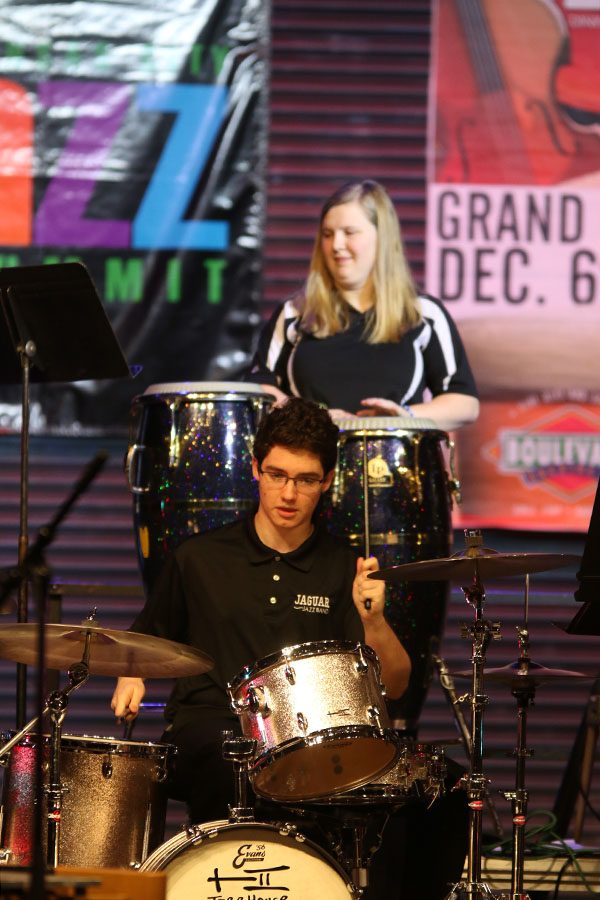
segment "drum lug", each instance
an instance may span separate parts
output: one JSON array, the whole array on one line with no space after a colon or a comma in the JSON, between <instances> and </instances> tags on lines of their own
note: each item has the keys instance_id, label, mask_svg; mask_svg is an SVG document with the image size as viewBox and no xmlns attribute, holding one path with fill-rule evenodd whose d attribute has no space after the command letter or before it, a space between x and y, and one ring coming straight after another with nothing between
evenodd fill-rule
<instances>
[{"instance_id":1,"label":"drum lug","mask_svg":"<svg viewBox=\"0 0 600 900\"><path fill-rule=\"evenodd\" d=\"M448 486L451 504L454 500L458 506L462 503L461 483L456 474L454 466L455 458L455 442L449 438L447 442L449 450L449 459L450 477L448 480Z\"/></svg>"},{"instance_id":2,"label":"drum lug","mask_svg":"<svg viewBox=\"0 0 600 900\"><path fill-rule=\"evenodd\" d=\"M296 716L298 727L306 734L308 727L308 721L305 715L300 711Z\"/></svg>"},{"instance_id":3,"label":"drum lug","mask_svg":"<svg viewBox=\"0 0 600 900\"><path fill-rule=\"evenodd\" d=\"M358 659L355 666L357 673L362 674L366 673L369 669L369 664L364 654L363 646L360 643L357 647L358 655Z\"/></svg>"},{"instance_id":4,"label":"drum lug","mask_svg":"<svg viewBox=\"0 0 600 900\"><path fill-rule=\"evenodd\" d=\"M381 713L377 706L368 706L367 709L367 713L370 719L375 723L376 727L380 728L382 727L380 719Z\"/></svg>"},{"instance_id":5,"label":"drum lug","mask_svg":"<svg viewBox=\"0 0 600 900\"><path fill-rule=\"evenodd\" d=\"M110 779L113 774L113 767L112 762L110 756L105 756L102 762L102 774L105 779Z\"/></svg>"},{"instance_id":6,"label":"drum lug","mask_svg":"<svg viewBox=\"0 0 600 900\"><path fill-rule=\"evenodd\" d=\"M9 865L11 860L12 855L12 851L7 848L0 848L0 866L5 865Z\"/></svg>"},{"instance_id":7,"label":"drum lug","mask_svg":"<svg viewBox=\"0 0 600 900\"><path fill-rule=\"evenodd\" d=\"M253 686L248 689L247 695L246 708L256 715L260 713L265 718L270 715L271 711L268 704L266 688L259 686Z\"/></svg>"},{"instance_id":8,"label":"drum lug","mask_svg":"<svg viewBox=\"0 0 600 900\"><path fill-rule=\"evenodd\" d=\"M296 681L296 673L294 668L288 662L285 667L284 673L287 680L290 684L295 685Z\"/></svg>"},{"instance_id":9,"label":"drum lug","mask_svg":"<svg viewBox=\"0 0 600 900\"><path fill-rule=\"evenodd\" d=\"M128 484L131 493L136 494L147 494L150 490L149 486L144 487L135 485L133 475L134 464L137 453L145 450L146 449L145 445L134 443L128 448L124 466Z\"/></svg>"}]
</instances>

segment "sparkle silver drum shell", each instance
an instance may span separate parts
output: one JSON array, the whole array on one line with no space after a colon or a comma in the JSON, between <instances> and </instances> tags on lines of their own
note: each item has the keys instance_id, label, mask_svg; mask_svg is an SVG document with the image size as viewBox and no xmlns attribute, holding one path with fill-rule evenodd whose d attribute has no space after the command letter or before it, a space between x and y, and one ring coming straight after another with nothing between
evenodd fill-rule
<instances>
[{"instance_id":1,"label":"sparkle silver drum shell","mask_svg":"<svg viewBox=\"0 0 600 900\"><path fill-rule=\"evenodd\" d=\"M276 826L260 823L229 823L217 821L192 827L176 835L156 850L141 867L140 871L165 871L167 876L166 900L233 900L238 898L268 900L357 900L358 894L343 870L327 853L288 826Z\"/></svg>"},{"instance_id":2,"label":"sparkle silver drum shell","mask_svg":"<svg viewBox=\"0 0 600 900\"><path fill-rule=\"evenodd\" d=\"M59 864L70 866L128 867L142 862L163 839L167 799L165 785L168 764L174 748L169 745L126 741L102 737L63 735L61 741L61 783L67 787L62 802L59 854ZM2 800L2 826L0 834L0 846L10 854L8 862L12 865L30 865L33 860L36 749L40 738L29 735L11 749L4 777ZM50 752L50 738L43 735L44 770L47 775ZM5 741L11 736L3 735Z\"/></svg>"},{"instance_id":3,"label":"sparkle silver drum shell","mask_svg":"<svg viewBox=\"0 0 600 900\"><path fill-rule=\"evenodd\" d=\"M452 475L452 443L446 433L436 428L432 420L401 417L365 418L359 425L355 419L337 421L340 431L337 463L331 488L322 497L322 514L328 529L363 554L368 534L370 553L378 559L381 568L449 555L452 535L451 517L452 495L459 485L447 472L447 461ZM431 650L443 634L448 594L448 582L432 581L387 586L386 617L411 657L412 669L409 686L402 698L387 703L395 727L414 734L432 675Z\"/></svg>"},{"instance_id":4,"label":"sparkle silver drum shell","mask_svg":"<svg viewBox=\"0 0 600 900\"><path fill-rule=\"evenodd\" d=\"M430 804L444 793L444 780L446 773L444 750L434 745L410 741L402 741L397 762L391 769L367 784L347 792L335 795L327 799L327 805L357 807L382 805L396 807L414 801L421 801ZM315 801L320 804L325 801Z\"/></svg>"},{"instance_id":5,"label":"sparkle silver drum shell","mask_svg":"<svg viewBox=\"0 0 600 900\"><path fill-rule=\"evenodd\" d=\"M257 492L251 469L252 445L261 418L273 402L273 397L265 393L260 385L237 382L177 382L151 385L132 402L130 413L130 435L126 467L133 503L134 528L139 562L143 578L148 588L152 587L168 554L189 536L224 525L248 514L257 501Z\"/></svg>"},{"instance_id":6,"label":"sparkle silver drum shell","mask_svg":"<svg viewBox=\"0 0 600 900\"><path fill-rule=\"evenodd\" d=\"M397 741L389 723L380 676L379 661L371 648L359 643L335 641L319 641L292 646L270 656L243 670L228 686L233 708L239 716L244 736L257 741L257 751L250 770L250 780L256 793L277 801L292 801L326 796L364 784L393 765L398 753Z\"/></svg>"}]
</instances>

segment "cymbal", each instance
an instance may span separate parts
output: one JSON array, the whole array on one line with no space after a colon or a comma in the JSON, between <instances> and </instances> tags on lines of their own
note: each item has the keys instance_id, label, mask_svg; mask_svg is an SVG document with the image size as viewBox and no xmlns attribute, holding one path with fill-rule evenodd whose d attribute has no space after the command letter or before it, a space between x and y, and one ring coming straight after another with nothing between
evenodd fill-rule
<instances>
[{"instance_id":1,"label":"cymbal","mask_svg":"<svg viewBox=\"0 0 600 900\"><path fill-rule=\"evenodd\" d=\"M484 669L484 680L513 686L524 684L528 686L536 686L546 683L579 678L591 680L592 676L577 671L549 668L530 660L526 662L518 660L502 667ZM473 674L470 670L451 673L457 677L469 677Z\"/></svg>"},{"instance_id":2,"label":"cymbal","mask_svg":"<svg viewBox=\"0 0 600 900\"><path fill-rule=\"evenodd\" d=\"M572 554L530 553L500 553L486 548L482 548L474 553L473 550L462 551L449 557L426 560L388 567L369 574L369 578L394 583L410 580L449 580L464 581L476 577L506 577L538 572L571 565L579 562L581 557Z\"/></svg>"},{"instance_id":3,"label":"cymbal","mask_svg":"<svg viewBox=\"0 0 600 900\"><path fill-rule=\"evenodd\" d=\"M177 677L203 673L213 668L213 660L203 652L183 644L161 638L123 630L106 629L96 626L51 623L45 626L46 648L46 667L53 669L66 670L82 659L86 634L91 634L89 662L89 674L141 677ZM28 665L35 665L37 661L37 646L39 629L37 623L11 623L0 626L0 657Z\"/></svg>"}]
</instances>

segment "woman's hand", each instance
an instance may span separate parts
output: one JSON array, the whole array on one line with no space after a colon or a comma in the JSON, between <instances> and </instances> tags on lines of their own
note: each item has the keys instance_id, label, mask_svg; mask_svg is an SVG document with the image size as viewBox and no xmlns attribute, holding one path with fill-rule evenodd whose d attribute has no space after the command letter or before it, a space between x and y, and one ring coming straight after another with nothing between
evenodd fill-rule
<instances>
[{"instance_id":1,"label":"woman's hand","mask_svg":"<svg viewBox=\"0 0 600 900\"><path fill-rule=\"evenodd\" d=\"M361 405L367 408L359 410L356 414L359 417L391 416L394 417L408 415L404 409L398 404L393 401L384 398L372 397L361 399Z\"/></svg>"},{"instance_id":2,"label":"woman's hand","mask_svg":"<svg viewBox=\"0 0 600 900\"><path fill-rule=\"evenodd\" d=\"M290 398L285 393L278 388L272 385L268 384L261 384L260 387L268 394L274 397L277 405L281 405L286 402Z\"/></svg>"}]
</instances>

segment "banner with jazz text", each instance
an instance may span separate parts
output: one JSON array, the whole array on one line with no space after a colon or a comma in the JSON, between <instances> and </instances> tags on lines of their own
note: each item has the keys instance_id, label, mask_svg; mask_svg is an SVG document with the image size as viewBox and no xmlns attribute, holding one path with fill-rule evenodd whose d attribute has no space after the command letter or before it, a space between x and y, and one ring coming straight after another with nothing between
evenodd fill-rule
<instances>
[{"instance_id":1,"label":"banner with jazz text","mask_svg":"<svg viewBox=\"0 0 600 900\"><path fill-rule=\"evenodd\" d=\"M127 2L38 3L21 0L0 5L0 268L82 261L88 270L128 364L140 373L135 379L32 386L31 431L126 430L130 400L150 384L232 377L247 363L258 319L265 192L269 3L246 0L177 0L170 3ZM0 430L19 429L19 389L0 386ZM77 335L64 335L64 340L79 340Z\"/></svg>"},{"instance_id":2,"label":"banner with jazz text","mask_svg":"<svg viewBox=\"0 0 600 900\"><path fill-rule=\"evenodd\" d=\"M460 523L471 526L586 531L600 471L600 52L600 2L594 0L438 0L434 5L430 94L427 250L427 289L444 301L461 331L483 401L480 419L457 435L464 494Z\"/></svg>"}]
</instances>

